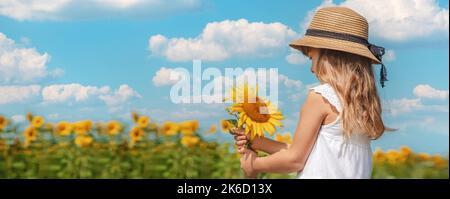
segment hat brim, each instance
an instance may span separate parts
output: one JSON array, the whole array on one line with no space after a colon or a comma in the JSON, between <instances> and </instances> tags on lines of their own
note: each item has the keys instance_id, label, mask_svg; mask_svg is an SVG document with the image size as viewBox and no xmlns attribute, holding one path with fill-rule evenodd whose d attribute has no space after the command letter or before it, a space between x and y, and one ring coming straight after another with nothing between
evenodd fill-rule
<instances>
[{"instance_id":1,"label":"hat brim","mask_svg":"<svg viewBox=\"0 0 450 199\"><path fill-rule=\"evenodd\" d=\"M346 52L358 55L369 58L373 64L382 64L372 53L367 46L357 43L348 41L329 38L318 37L305 35L305 36L299 39L294 41L289 45L293 48L300 50L300 47L306 47L321 48L334 50Z\"/></svg>"}]
</instances>

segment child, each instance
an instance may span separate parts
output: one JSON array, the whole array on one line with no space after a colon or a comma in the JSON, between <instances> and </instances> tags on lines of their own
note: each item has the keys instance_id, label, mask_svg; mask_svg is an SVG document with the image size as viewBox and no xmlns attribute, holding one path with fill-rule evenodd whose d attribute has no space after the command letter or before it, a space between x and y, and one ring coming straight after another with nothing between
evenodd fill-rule
<instances>
[{"instance_id":1,"label":"child","mask_svg":"<svg viewBox=\"0 0 450 199\"><path fill-rule=\"evenodd\" d=\"M254 177L261 172L275 172L279 173L298 172L298 178L370 178L372 171L372 153L370 144L371 140L379 138L385 130L390 130L384 124L381 116L382 110L373 73L372 64L381 64L381 58L385 49L368 43L368 24L366 19L351 9L340 7L327 7L317 11L304 37L293 42L290 46L299 50L312 60L311 72L315 74L321 85L311 88L302 108L292 144L289 145L265 138L255 138L248 149L244 147L249 137L243 134L244 129L237 129L235 138L241 155L241 167L248 177ZM386 71L382 64L380 80L382 87L386 79ZM271 155L264 157L258 157L252 149L264 151Z\"/></svg>"}]
</instances>

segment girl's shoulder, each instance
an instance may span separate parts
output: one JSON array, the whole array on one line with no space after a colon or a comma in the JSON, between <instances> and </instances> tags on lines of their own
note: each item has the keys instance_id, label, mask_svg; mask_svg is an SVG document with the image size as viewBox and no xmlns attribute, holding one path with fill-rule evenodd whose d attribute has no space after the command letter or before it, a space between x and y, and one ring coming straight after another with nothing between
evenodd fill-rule
<instances>
[{"instance_id":1,"label":"girl's shoulder","mask_svg":"<svg viewBox=\"0 0 450 199\"><path fill-rule=\"evenodd\" d=\"M323 83L325 84L320 84L320 85L309 88L309 90L321 95L324 99L325 99L332 105L333 105L338 112L341 112L342 108L341 109L341 104L338 96L333 88L327 83Z\"/></svg>"}]
</instances>

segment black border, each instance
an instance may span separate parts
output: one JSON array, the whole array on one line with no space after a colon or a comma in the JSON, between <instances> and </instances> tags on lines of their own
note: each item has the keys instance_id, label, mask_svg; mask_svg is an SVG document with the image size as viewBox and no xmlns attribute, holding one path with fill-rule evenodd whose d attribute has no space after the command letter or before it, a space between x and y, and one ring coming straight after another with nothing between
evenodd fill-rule
<instances>
[{"instance_id":1,"label":"black border","mask_svg":"<svg viewBox=\"0 0 450 199\"><path fill-rule=\"evenodd\" d=\"M366 180L309 180L287 179L256 180L248 179L221 179L217 180L207 179L119 179L54 179L50 180L38 179L0 179L0 191L13 194L29 194L35 196L35 194L40 194L51 197L56 196L59 198L67 196L75 196L82 197L95 195L104 196L109 195L127 198L131 196L146 196L142 198L154 198L151 196L165 196L162 198L215 198L219 197L232 198L274 198L280 196L290 196L294 198L301 198L315 196L319 197L328 195L333 196L340 195L345 196L362 198L373 197L383 197L397 195L402 197L409 196L416 196L419 194L425 194L431 197L443 197L440 195L449 195L449 179L434 180L428 179L408 179L382 180L378 179ZM230 193L224 194L220 193L222 188L222 184L271 184L271 193ZM186 183L188 185L209 185L220 190L212 192L206 197L202 194L181 194L177 193L178 186L182 186Z\"/></svg>"}]
</instances>

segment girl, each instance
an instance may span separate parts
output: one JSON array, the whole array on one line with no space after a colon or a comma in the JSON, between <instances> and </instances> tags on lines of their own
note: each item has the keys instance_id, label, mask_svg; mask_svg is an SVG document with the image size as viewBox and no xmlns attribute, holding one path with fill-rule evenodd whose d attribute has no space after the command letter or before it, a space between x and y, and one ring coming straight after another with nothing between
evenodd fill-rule
<instances>
[{"instance_id":1,"label":"girl","mask_svg":"<svg viewBox=\"0 0 450 199\"><path fill-rule=\"evenodd\" d=\"M372 171L372 153L370 145L371 140L379 138L385 130L390 130L385 126L381 117L382 110L371 64L382 64L381 58L385 49L368 43L368 24L366 19L351 9L340 7L327 7L317 11L304 37L293 42L290 46L300 51L312 60L311 72L315 74L321 85L311 88L302 108L292 144L290 145L265 138L255 138L247 148L243 147L250 138L243 133L244 129L237 129L235 139L241 154L241 167L247 176L254 177L261 172L276 172L281 173L298 172L298 178L370 178ZM386 80L386 72L383 64L382 66L380 80L383 87ZM265 157L258 157L254 150L266 151L269 155Z\"/></svg>"}]
</instances>

